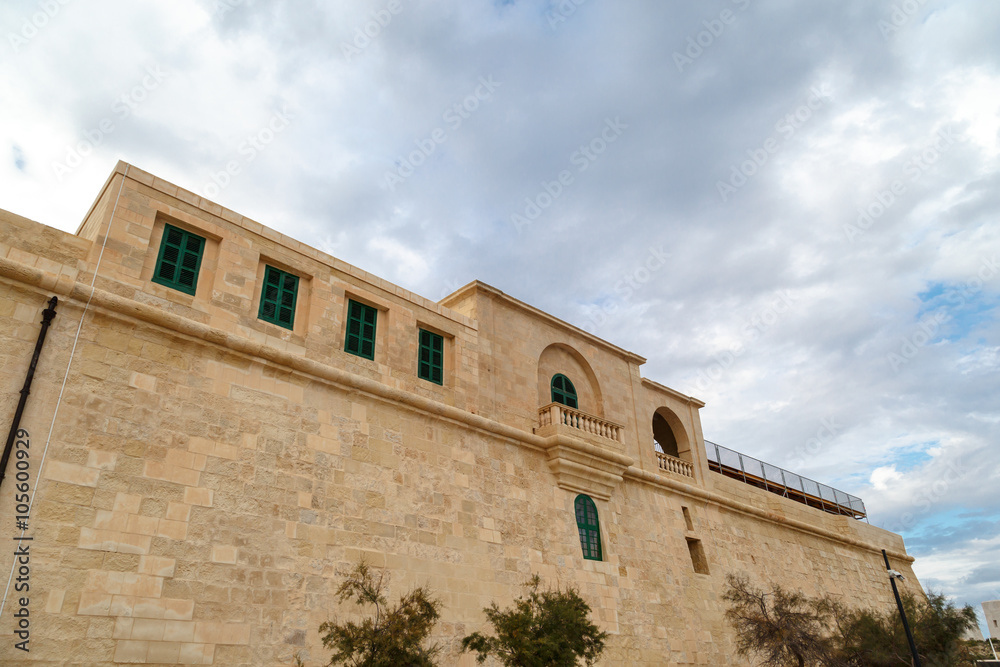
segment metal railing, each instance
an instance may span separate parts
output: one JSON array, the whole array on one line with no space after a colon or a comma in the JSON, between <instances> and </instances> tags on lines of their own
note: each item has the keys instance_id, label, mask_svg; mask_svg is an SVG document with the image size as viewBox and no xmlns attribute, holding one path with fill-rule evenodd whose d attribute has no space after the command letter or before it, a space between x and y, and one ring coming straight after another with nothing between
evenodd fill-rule
<instances>
[{"instance_id":1,"label":"metal railing","mask_svg":"<svg viewBox=\"0 0 1000 667\"><path fill-rule=\"evenodd\" d=\"M710 469L732 478L825 511L830 513L844 515L859 519L866 517L866 507L860 498L807 478L706 440L706 452Z\"/></svg>"}]
</instances>

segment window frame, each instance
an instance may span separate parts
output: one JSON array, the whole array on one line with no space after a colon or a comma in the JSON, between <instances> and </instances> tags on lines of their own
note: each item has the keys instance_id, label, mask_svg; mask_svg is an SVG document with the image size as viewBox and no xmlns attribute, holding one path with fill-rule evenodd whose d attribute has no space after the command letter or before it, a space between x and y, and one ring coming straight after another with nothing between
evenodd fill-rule
<instances>
[{"instance_id":1,"label":"window frame","mask_svg":"<svg viewBox=\"0 0 1000 667\"><path fill-rule=\"evenodd\" d=\"M294 330L295 315L298 303L298 291L301 282L299 276L269 264L265 264L258 311L258 319L290 330ZM292 295L290 319L286 322L281 318L282 296L290 291ZM272 286L277 288L278 292L274 299L268 299L266 292L270 285L269 278L273 275L277 275L277 284ZM274 314L270 316L265 315L265 309L269 304L274 304ZM290 290L285 286L288 278L294 279L294 287Z\"/></svg>"},{"instance_id":2,"label":"window frame","mask_svg":"<svg viewBox=\"0 0 1000 667\"><path fill-rule=\"evenodd\" d=\"M572 381L565 375L557 372L550 381L550 392L551 402L560 404L575 410L579 410L579 401L578 394ZM561 379L563 385L560 389L556 387L556 381ZM560 394L564 400L560 400L556 393ZM572 404L566 402L566 400L572 400Z\"/></svg>"},{"instance_id":3,"label":"window frame","mask_svg":"<svg viewBox=\"0 0 1000 667\"><path fill-rule=\"evenodd\" d=\"M353 299L349 299L345 327L345 340L344 351L348 353L365 359L374 360L377 341L378 308ZM354 321L359 323L358 333L351 333L351 326ZM364 353L364 342L370 343L371 351L370 355ZM370 326L371 330L370 337L365 336L365 328ZM366 322L364 317L371 313L371 323ZM352 339L357 339L357 344L352 346ZM356 305L360 316L355 315Z\"/></svg>"},{"instance_id":4,"label":"window frame","mask_svg":"<svg viewBox=\"0 0 1000 667\"><path fill-rule=\"evenodd\" d=\"M418 378L443 386L444 384L444 336L423 328L419 328L418 335L417 372ZM425 349L430 357L428 361L423 360ZM437 371L437 378L435 379L434 371Z\"/></svg>"},{"instance_id":5,"label":"window frame","mask_svg":"<svg viewBox=\"0 0 1000 667\"><path fill-rule=\"evenodd\" d=\"M158 254L153 270L151 281L169 288L194 296L196 293L202 260L207 246L207 238L171 224L164 223ZM177 278L182 270L182 262L188 253L194 254L187 247L190 239L196 239L200 241L200 248L196 254L195 267L191 270L193 274L192 284L189 286L183 283ZM168 247L178 247L177 261L172 263L175 271L175 278L171 279L163 276L161 270L165 260L165 255ZM176 245L168 241L171 231L181 234L180 242Z\"/></svg>"},{"instance_id":6,"label":"window frame","mask_svg":"<svg viewBox=\"0 0 1000 667\"><path fill-rule=\"evenodd\" d=\"M577 522L577 527L584 559L586 560L603 561L603 547L600 530L599 514L596 505L592 498L584 494L579 494L574 501L574 512ZM589 517L586 515L589 509L593 514L593 523L588 522ZM581 509L583 518L581 522ZM596 556L594 553L596 544Z\"/></svg>"}]
</instances>

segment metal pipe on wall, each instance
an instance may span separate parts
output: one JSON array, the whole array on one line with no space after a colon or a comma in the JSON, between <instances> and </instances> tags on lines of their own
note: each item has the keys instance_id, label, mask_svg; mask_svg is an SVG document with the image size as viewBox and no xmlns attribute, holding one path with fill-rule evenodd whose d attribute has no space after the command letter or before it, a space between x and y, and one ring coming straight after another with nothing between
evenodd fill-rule
<instances>
[{"instance_id":1,"label":"metal pipe on wall","mask_svg":"<svg viewBox=\"0 0 1000 667\"><path fill-rule=\"evenodd\" d=\"M15 439L27 400L35 371L48 329L56 314L55 308L59 299L53 295L48 302L48 307L42 313L41 328L23 386L20 392L20 396L13 420L0 461L0 488L1 488Z\"/></svg>"}]
</instances>

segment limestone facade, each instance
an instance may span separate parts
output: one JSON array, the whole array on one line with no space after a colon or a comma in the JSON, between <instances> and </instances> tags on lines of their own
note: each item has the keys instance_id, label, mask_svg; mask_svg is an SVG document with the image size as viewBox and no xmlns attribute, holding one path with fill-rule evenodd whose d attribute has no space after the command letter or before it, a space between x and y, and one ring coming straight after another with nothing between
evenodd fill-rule
<instances>
[{"instance_id":1,"label":"limestone facade","mask_svg":"<svg viewBox=\"0 0 1000 667\"><path fill-rule=\"evenodd\" d=\"M988 628L989 637L995 640L1000 640L1000 600L984 601L982 605Z\"/></svg>"},{"instance_id":2,"label":"limestone facade","mask_svg":"<svg viewBox=\"0 0 1000 667\"><path fill-rule=\"evenodd\" d=\"M48 298L60 299L22 420L30 480L29 542L16 542L15 457L0 493L0 534L11 544L30 544L30 591L7 590L0 625L0 664L122 664L289 665L298 651L310 666L327 662L317 629L323 621L356 613L333 597L342 577L363 557L392 570L392 598L412 585L428 585L445 605L435 637L446 648L442 664L473 665L473 657L456 653L459 638L484 626L483 606L509 603L533 572L549 583L576 586L611 637L602 665L738 665L720 597L726 573L746 573L759 583L776 582L811 593L834 592L853 604L892 603L880 549L886 548L909 589L920 591L900 537L851 518L828 514L717 474L708 468L697 400L640 375L645 360L477 281L434 303L125 163L118 164L76 234L67 234L0 210L0 410L6 426L13 415ZM168 225L205 239L193 295L152 280ZM268 265L299 279L291 328L260 320L262 285ZM350 301L376 309L373 360L345 352ZM599 517L602 560L584 559L573 505L581 493L593 498ZM419 329L443 337L441 385L418 377ZM577 411L551 401L550 380L558 372L573 380L579 402ZM659 458L653 448L653 416L665 418L676 442L676 457ZM30 653L15 649L20 597L30 612ZM14 549L2 549L0 572L19 572Z\"/></svg>"}]
</instances>

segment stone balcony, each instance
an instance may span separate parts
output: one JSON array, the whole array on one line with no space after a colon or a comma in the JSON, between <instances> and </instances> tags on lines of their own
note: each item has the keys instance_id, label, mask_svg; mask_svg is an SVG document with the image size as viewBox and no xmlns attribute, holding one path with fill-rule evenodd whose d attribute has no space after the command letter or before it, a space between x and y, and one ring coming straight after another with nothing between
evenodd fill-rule
<instances>
[{"instance_id":1,"label":"stone balcony","mask_svg":"<svg viewBox=\"0 0 1000 667\"><path fill-rule=\"evenodd\" d=\"M679 458L660 452L656 452L657 461L660 470L688 477L693 477L693 473L692 464Z\"/></svg>"},{"instance_id":2,"label":"stone balcony","mask_svg":"<svg viewBox=\"0 0 1000 667\"><path fill-rule=\"evenodd\" d=\"M634 464L634 460L624 454L624 426L558 403L551 403L539 408L539 426L533 431L545 439L549 467L556 476L558 484L563 489L607 500L617 485L621 482L624 471Z\"/></svg>"},{"instance_id":3,"label":"stone balcony","mask_svg":"<svg viewBox=\"0 0 1000 667\"><path fill-rule=\"evenodd\" d=\"M547 427L556 426L564 426L573 431L580 431L574 435L582 436L584 434L602 439L614 441L619 444L623 443L624 426L610 421L558 403L551 403L539 409L539 431L545 431Z\"/></svg>"}]
</instances>

